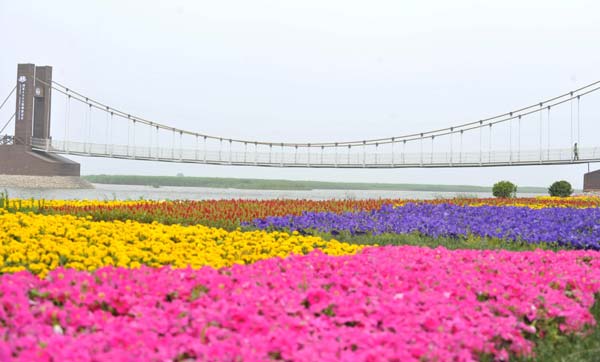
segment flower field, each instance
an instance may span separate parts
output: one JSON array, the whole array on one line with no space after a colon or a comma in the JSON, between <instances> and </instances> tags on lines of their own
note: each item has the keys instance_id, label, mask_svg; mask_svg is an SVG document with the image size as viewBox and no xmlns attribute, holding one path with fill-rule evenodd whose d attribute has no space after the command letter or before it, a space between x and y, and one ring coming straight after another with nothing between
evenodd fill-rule
<instances>
[{"instance_id":1,"label":"flower field","mask_svg":"<svg viewBox=\"0 0 600 362\"><path fill-rule=\"evenodd\" d=\"M600 344L600 199L589 197L575 198L411 200L342 200L320 201L299 200L141 201L84 201L0 200L0 361L441 361L572 360L592 361ZM440 240L439 247L385 245L390 234ZM482 246L473 250L452 250L452 244L466 238ZM490 250L485 246L487 238L501 241ZM533 245L552 249L529 251Z\"/></svg>"},{"instance_id":2,"label":"flower field","mask_svg":"<svg viewBox=\"0 0 600 362\"><path fill-rule=\"evenodd\" d=\"M481 237L488 237L502 239L509 241L523 241L531 243L555 243L561 246L582 249L591 249L600 250L600 208L578 208L552 207L537 209L509 206L488 206L468 207L449 204L407 204L401 207L386 205L377 210L350 213L316 212L307 212L297 216L276 216L253 220L249 225L262 229L318 230L335 234L344 231L354 234L370 233L375 234L389 233L402 234L416 232L423 235L456 237L472 234Z\"/></svg>"}]
</instances>

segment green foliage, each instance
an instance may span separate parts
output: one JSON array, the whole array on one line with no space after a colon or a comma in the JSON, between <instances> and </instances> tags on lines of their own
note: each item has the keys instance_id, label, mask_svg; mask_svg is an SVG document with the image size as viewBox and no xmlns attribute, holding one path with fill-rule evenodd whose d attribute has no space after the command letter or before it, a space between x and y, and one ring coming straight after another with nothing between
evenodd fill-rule
<instances>
[{"instance_id":1,"label":"green foliage","mask_svg":"<svg viewBox=\"0 0 600 362\"><path fill-rule=\"evenodd\" d=\"M574 191L570 183L564 180L560 180L562 181L557 181L552 184L548 189L548 192L550 196L566 197L570 196L573 192Z\"/></svg>"},{"instance_id":2,"label":"green foliage","mask_svg":"<svg viewBox=\"0 0 600 362\"><path fill-rule=\"evenodd\" d=\"M517 190L517 186L511 182L509 181L500 181L493 185L493 187L492 191L494 196L500 198L509 198L516 197Z\"/></svg>"},{"instance_id":3,"label":"green foliage","mask_svg":"<svg viewBox=\"0 0 600 362\"><path fill-rule=\"evenodd\" d=\"M4 208L8 208L9 204L9 198L8 193L6 190L2 192L0 192L0 209Z\"/></svg>"},{"instance_id":4,"label":"green foliage","mask_svg":"<svg viewBox=\"0 0 600 362\"><path fill-rule=\"evenodd\" d=\"M531 337L535 344L534 352L536 357L530 358L518 358L514 360L521 361L531 362L535 361L558 362L576 361L581 362L595 362L600 361L600 293L595 294L595 304L591 307L591 312L596 321L596 326L589 326L585 332L564 334L558 330L558 326L551 326L556 330L547 330L544 339L537 335Z\"/></svg>"}]
</instances>

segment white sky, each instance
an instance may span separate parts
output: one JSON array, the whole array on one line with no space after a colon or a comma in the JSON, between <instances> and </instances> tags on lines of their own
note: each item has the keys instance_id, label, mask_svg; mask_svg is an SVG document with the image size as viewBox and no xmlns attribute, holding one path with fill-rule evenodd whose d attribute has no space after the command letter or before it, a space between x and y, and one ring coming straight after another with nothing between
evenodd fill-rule
<instances>
[{"instance_id":1,"label":"white sky","mask_svg":"<svg viewBox=\"0 0 600 362\"><path fill-rule=\"evenodd\" d=\"M600 79L600 1L374 1L325 0L279 1L132 1L0 0L0 98L13 87L19 61L54 66L54 79L126 112L181 128L226 137L279 141L333 141L394 136L454 125L528 105ZM546 186L558 179L566 179L579 188L588 165L496 168L448 169L342 170L286 169L191 165L74 157L82 166L82 174L103 173L206 176L301 179L361 182L427 183L488 185L505 178L522 185ZM595 96L583 104L581 147L600 146L600 96ZM551 142L554 147L570 147L568 118L556 116ZM531 130L522 131L523 147L537 148L538 135ZM59 133L64 125L59 110L54 110L53 134ZM10 115L1 110L0 127Z\"/></svg>"}]
</instances>

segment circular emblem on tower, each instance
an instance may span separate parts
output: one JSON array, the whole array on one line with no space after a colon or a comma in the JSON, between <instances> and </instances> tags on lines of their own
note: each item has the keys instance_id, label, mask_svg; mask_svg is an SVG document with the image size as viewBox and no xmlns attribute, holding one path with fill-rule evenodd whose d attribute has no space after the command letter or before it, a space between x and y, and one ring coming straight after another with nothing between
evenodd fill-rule
<instances>
[{"instance_id":1,"label":"circular emblem on tower","mask_svg":"<svg viewBox=\"0 0 600 362\"><path fill-rule=\"evenodd\" d=\"M26 76L23 75L19 77L18 80L19 83L25 83L27 79Z\"/></svg>"}]
</instances>

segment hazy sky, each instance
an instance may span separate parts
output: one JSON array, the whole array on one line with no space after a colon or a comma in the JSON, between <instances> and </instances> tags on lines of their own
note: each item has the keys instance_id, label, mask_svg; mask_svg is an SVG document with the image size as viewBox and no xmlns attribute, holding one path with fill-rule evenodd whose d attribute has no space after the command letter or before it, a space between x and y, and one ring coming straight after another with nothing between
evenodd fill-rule
<instances>
[{"instance_id":1,"label":"hazy sky","mask_svg":"<svg viewBox=\"0 0 600 362\"><path fill-rule=\"evenodd\" d=\"M28 62L54 66L54 79L127 112L189 130L228 137L275 141L346 140L394 136L454 125L528 105L600 79L600 3L596 1L357 1L341 0L263 1L128 1L0 0L0 98L14 86L17 62ZM448 169L342 170L284 169L191 165L72 157L81 164L83 174L100 173L213 176L411 183L438 183L487 185L504 178L522 185L546 186L558 179L566 179L579 188L588 165L498 168ZM581 147L600 146L600 95L584 104ZM552 143L559 147L570 147L568 137L563 137L568 119L556 117ZM524 145L536 149L537 135L526 130L522 136ZM56 111L53 120L53 135L63 127ZM0 128L8 115L0 111Z\"/></svg>"}]
</instances>

